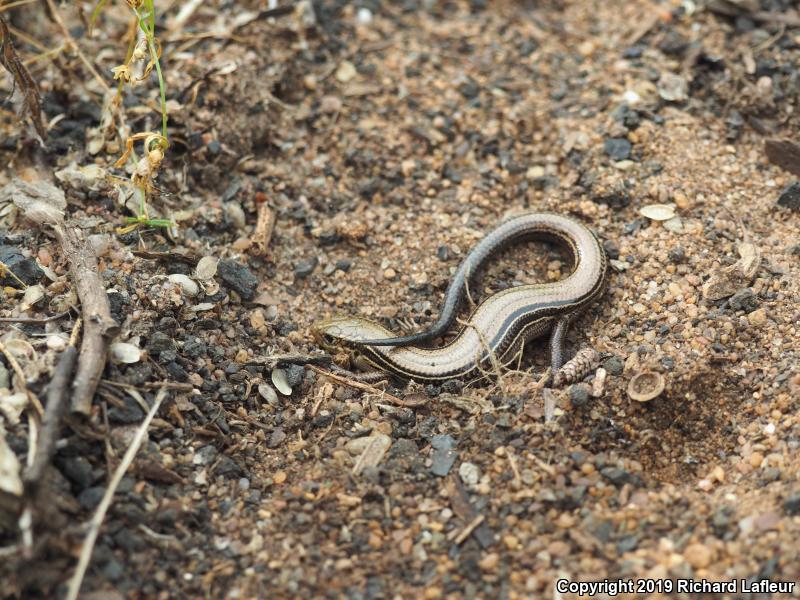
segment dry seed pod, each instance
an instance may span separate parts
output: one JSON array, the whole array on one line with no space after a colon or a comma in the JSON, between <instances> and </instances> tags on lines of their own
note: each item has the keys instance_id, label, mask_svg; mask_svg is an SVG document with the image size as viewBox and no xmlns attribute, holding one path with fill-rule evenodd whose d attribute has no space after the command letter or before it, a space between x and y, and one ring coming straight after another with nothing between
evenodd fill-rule
<instances>
[{"instance_id":1,"label":"dry seed pod","mask_svg":"<svg viewBox=\"0 0 800 600\"><path fill-rule=\"evenodd\" d=\"M599 360L599 354L592 348L585 348L577 352L573 358L562 366L555 374L553 380L554 387L560 387L567 384L574 383L581 380L595 368Z\"/></svg>"},{"instance_id":2,"label":"dry seed pod","mask_svg":"<svg viewBox=\"0 0 800 600\"><path fill-rule=\"evenodd\" d=\"M647 402L659 396L665 389L665 377L660 373L652 371L642 371L633 376L630 381L627 388L627 394L631 399L642 403Z\"/></svg>"}]
</instances>

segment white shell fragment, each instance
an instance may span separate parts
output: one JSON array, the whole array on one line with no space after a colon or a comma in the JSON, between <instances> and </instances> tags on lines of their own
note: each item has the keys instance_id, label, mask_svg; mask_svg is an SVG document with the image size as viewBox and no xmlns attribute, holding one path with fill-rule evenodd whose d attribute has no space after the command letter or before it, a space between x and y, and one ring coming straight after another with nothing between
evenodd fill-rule
<instances>
[{"instance_id":1,"label":"white shell fragment","mask_svg":"<svg viewBox=\"0 0 800 600\"><path fill-rule=\"evenodd\" d=\"M124 342L118 342L111 345L110 350L110 354L111 360L117 363L129 364L138 363L141 359L141 349L132 344Z\"/></svg>"},{"instance_id":2,"label":"white shell fragment","mask_svg":"<svg viewBox=\"0 0 800 600\"><path fill-rule=\"evenodd\" d=\"M259 394L268 404L272 406L276 406L279 402L277 394L274 390L269 384L265 383L259 384L257 389Z\"/></svg>"},{"instance_id":3,"label":"white shell fragment","mask_svg":"<svg viewBox=\"0 0 800 600\"><path fill-rule=\"evenodd\" d=\"M639 211L641 215L649 219L657 221L667 221L675 217L675 205L671 204L652 204L641 207Z\"/></svg>"},{"instance_id":4,"label":"white shell fragment","mask_svg":"<svg viewBox=\"0 0 800 600\"><path fill-rule=\"evenodd\" d=\"M202 312L214 309L217 304L209 302L203 302L205 303L200 303L190 308L191 311L196 312Z\"/></svg>"},{"instance_id":5,"label":"white shell fragment","mask_svg":"<svg viewBox=\"0 0 800 600\"><path fill-rule=\"evenodd\" d=\"M213 256L205 256L199 260L195 270L196 277L203 281L211 279L216 275L219 259Z\"/></svg>"},{"instance_id":6,"label":"white shell fragment","mask_svg":"<svg viewBox=\"0 0 800 600\"><path fill-rule=\"evenodd\" d=\"M355 66L349 61L345 60L346 61L342 61L338 67L335 74L337 80L343 83L347 83L355 77L357 73Z\"/></svg>"},{"instance_id":7,"label":"white shell fragment","mask_svg":"<svg viewBox=\"0 0 800 600\"><path fill-rule=\"evenodd\" d=\"M282 394L288 396L292 394L292 389L288 382L286 371L283 369L278 368L273 370L271 376L272 382L278 391Z\"/></svg>"},{"instance_id":8,"label":"white shell fragment","mask_svg":"<svg viewBox=\"0 0 800 600\"><path fill-rule=\"evenodd\" d=\"M22 311L26 311L42 299L45 295L45 291L43 285L34 285L27 288L23 296L20 308Z\"/></svg>"},{"instance_id":9,"label":"white shell fragment","mask_svg":"<svg viewBox=\"0 0 800 600\"><path fill-rule=\"evenodd\" d=\"M197 283L189 277L183 274L172 274L168 276L168 280L178 285L186 296L190 297L194 297L198 295L200 289Z\"/></svg>"},{"instance_id":10,"label":"white shell fragment","mask_svg":"<svg viewBox=\"0 0 800 600\"><path fill-rule=\"evenodd\" d=\"M13 425L17 425L20 421L21 413L27 408L29 401L27 396L24 392L10 393L6 390L0 394L0 414Z\"/></svg>"}]
</instances>

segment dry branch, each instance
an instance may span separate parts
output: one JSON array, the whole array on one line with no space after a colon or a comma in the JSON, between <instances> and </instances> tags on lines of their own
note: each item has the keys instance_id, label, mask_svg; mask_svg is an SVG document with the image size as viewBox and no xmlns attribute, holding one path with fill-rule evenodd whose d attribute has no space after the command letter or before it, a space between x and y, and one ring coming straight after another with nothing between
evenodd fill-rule
<instances>
[{"instance_id":1,"label":"dry branch","mask_svg":"<svg viewBox=\"0 0 800 600\"><path fill-rule=\"evenodd\" d=\"M108 341L118 332L118 325L110 315L110 307L103 282L98 272L96 256L81 230L64 225L55 228L56 235L64 253L70 264L70 268L80 301L84 324L84 329L77 372L72 386L71 410L85 415L90 413L92 399L106 361Z\"/></svg>"},{"instance_id":2,"label":"dry branch","mask_svg":"<svg viewBox=\"0 0 800 600\"><path fill-rule=\"evenodd\" d=\"M47 405L37 443L37 447L33 463L24 473L23 480L27 488L25 493L34 494L40 482L45 468L49 463L54 453L62 419L66 408L66 400L68 396L69 383L77 358L77 350L74 345L69 345L60 356L52 378L48 386L47 397Z\"/></svg>"}]
</instances>

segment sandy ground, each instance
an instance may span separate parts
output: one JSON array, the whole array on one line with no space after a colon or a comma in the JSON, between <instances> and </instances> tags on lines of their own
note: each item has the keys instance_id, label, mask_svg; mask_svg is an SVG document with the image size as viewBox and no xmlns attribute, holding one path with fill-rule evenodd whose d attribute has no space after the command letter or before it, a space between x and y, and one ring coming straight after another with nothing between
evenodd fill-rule
<instances>
[{"instance_id":1,"label":"sandy ground","mask_svg":"<svg viewBox=\"0 0 800 600\"><path fill-rule=\"evenodd\" d=\"M169 85L171 140L150 212L179 222L174 238L154 229L116 236L126 212L113 185L65 185L69 215L95 237L119 338L147 350L137 364L108 364L90 419L70 417L50 475L51 501L37 511L35 557L3 559L4 594L20 597L54 597L72 574L88 520L145 411L119 384L133 385L149 404L156 393L146 385L167 379L190 384L192 391L171 392L107 515L83 589L98 598L317 598L560 598L554 582L633 581L634 597L699 597L689 580L737 581L737 597L760 581L798 583L800 518L800 334L800 214L775 202L793 177L766 161L764 139L797 135L799 28L746 14L727 16L690 3L631 1L419 3L317 4L313 24L307 11L230 27L256 3L202 6L182 27L170 29L175 9L163 21L164 63ZM546 343L531 343L520 372L477 383L388 389L415 408L399 406L301 367L288 368L292 395L275 394L265 356L319 353L309 333L312 323L333 314L366 315L396 330L432 323L451 273L471 246L503 217L526 209L570 213L599 233L614 265L607 293L571 328L568 348L594 347L608 376L598 398L588 394L595 378L555 392L549 407L535 384L547 364ZM97 84L73 54L33 64L51 126L47 151L40 151L12 112L5 112L0 186L16 179L50 178L73 163L111 168L118 154L87 151L101 108ZM72 304L66 258L49 234L8 213L0 219L0 240L51 269L53 280L42 278L46 299L24 313L22 294L6 287L0 316L45 315ZM510 250L484 277L482 295L519 283L560 278L570 267L561 252L536 244ZM104 75L119 61L127 15L121 6L107 10L94 38L82 40L78 14L64 6L62 15ZM26 340L41 358L29 388L41 394L58 351L43 338L72 330L72 317L44 325L0 325L3 341ZM708 300L703 291L713 276L736 271L742 248L762 257L757 269L722 299ZM156 85L129 92L126 114L134 131L158 127ZM645 369L662 374L666 390L650 403L633 402L625 391L632 377ZM230 261L194 296L167 275L196 276L195 264L202 255ZM38 40L59 39L59 30L30 6L15 16L17 26ZM267 253L255 252L253 227L265 204L277 218ZM30 430L5 418L7 444L24 461ZM639 213L652 204L673 204L678 218L667 225ZM6 547L19 542L14 520L3 519L0 530ZM763 1L761 12L793 16L778 0ZM375 466L353 469L364 452L377 455ZM18 39L21 56L41 51Z\"/></svg>"}]
</instances>

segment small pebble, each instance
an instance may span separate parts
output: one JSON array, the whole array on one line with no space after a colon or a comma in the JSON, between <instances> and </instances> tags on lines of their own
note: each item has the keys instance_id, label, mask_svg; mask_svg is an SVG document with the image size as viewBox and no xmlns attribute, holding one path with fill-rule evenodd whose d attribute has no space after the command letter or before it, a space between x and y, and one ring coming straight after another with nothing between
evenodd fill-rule
<instances>
[{"instance_id":1,"label":"small pebble","mask_svg":"<svg viewBox=\"0 0 800 600\"><path fill-rule=\"evenodd\" d=\"M613 161L621 161L629 159L631 155L632 147L631 142L624 138L610 138L605 140L604 145L605 152Z\"/></svg>"},{"instance_id":2,"label":"small pebble","mask_svg":"<svg viewBox=\"0 0 800 600\"><path fill-rule=\"evenodd\" d=\"M316 267L318 263L318 259L315 257L308 259L304 259L297 262L294 266L294 273L296 277L301 278L306 278L312 274Z\"/></svg>"},{"instance_id":3,"label":"small pebble","mask_svg":"<svg viewBox=\"0 0 800 600\"><path fill-rule=\"evenodd\" d=\"M710 565L713 559L713 551L708 546L697 543L688 545L684 552L684 558L694 569L705 569Z\"/></svg>"},{"instance_id":4,"label":"small pebble","mask_svg":"<svg viewBox=\"0 0 800 600\"><path fill-rule=\"evenodd\" d=\"M480 470L478 466L470 462L463 462L459 468L459 475L464 484L471 487L476 485L480 479Z\"/></svg>"}]
</instances>

